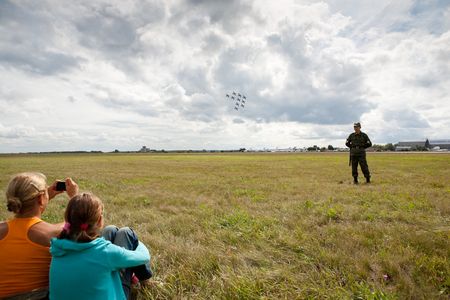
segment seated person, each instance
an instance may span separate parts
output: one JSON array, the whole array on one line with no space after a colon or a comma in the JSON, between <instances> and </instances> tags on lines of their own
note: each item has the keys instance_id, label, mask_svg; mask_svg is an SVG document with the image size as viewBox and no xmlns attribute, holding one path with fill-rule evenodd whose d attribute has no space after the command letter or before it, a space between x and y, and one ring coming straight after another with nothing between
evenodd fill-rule
<instances>
[{"instance_id":1,"label":"seated person","mask_svg":"<svg viewBox=\"0 0 450 300\"><path fill-rule=\"evenodd\" d=\"M51 240L50 250L52 257L50 269L50 299L62 299L66 300L75 299L128 299L133 271L140 280L147 279L151 276L149 264L151 255L145 245L139 242L134 232L130 228L119 229L114 226L109 226L103 231L103 235L107 240L100 235L104 224L103 215L103 204L99 198L89 193L74 196L69 202L65 212L65 223L64 228L59 237Z\"/></svg>"},{"instance_id":2,"label":"seated person","mask_svg":"<svg viewBox=\"0 0 450 300\"><path fill-rule=\"evenodd\" d=\"M139 242L138 238L136 234L131 228L127 227L119 228L113 225L107 225L103 230L101 235L105 239L112 242L114 244L122 247L129 250L134 250L138 247ZM131 283L136 283L140 281L144 281L152 277L152 273L149 261L148 263L135 267L123 269L120 271L120 275L124 292L127 298L130 298Z\"/></svg>"},{"instance_id":3,"label":"seated person","mask_svg":"<svg viewBox=\"0 0 450 300\"><path fill-rule=\"evenodd\" d=\"M42 173L17 173L9 182L6 192L7 209L15 214L11 220L0 223L0 299L22 294L28 299L46 298L48 293L49 276L48 276L51 257L49 251L50 239L57 236L62 230L63 224L52 224L42 221L41 217L51 199L62 192L56 190L56 181L49 188L46 183L46 177ZM78 194L78 186L70 179L66 180L67 193L70 197Z\"/></svg>"}]
</instances>

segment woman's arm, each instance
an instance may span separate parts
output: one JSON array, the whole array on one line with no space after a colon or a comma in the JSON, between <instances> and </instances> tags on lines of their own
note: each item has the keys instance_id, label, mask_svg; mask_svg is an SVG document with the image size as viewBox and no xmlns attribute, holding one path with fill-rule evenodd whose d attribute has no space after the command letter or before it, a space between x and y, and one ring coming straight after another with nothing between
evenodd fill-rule
<instances>
[{"instance_id":1,"label":"woman's arm","mask_svg":"<svg viewBox=\"0 0 450 300\"><path fill-rule=\"evenodd\" d=\"M43 246L50 247L50 242L51 238L56 237L60 234L64 226L64 222L59 223L55 224L48 223L43 221L36 224L31 227L28 232L28 237L31 241L35 243ZM66 192L70 199L78 193L78 186L70 177L65 180L66 184ZM49 200L53 198L57 195L63 193L63 191L56 191L56 180L52 185L48 187ZM60 217L63 219L63 216Z\"/></svg>"},{"instance_id":2,"label":"woman's arm","mask_svg":"<svg viewBox=\"0 0 450 300\"><path fill-rule=\"evenodd\" d=\"M6 237L6 236L8 232L8 226L6 222L1 222L0 225L0 240L1 240Z\"/></svg>"}]
</instances>

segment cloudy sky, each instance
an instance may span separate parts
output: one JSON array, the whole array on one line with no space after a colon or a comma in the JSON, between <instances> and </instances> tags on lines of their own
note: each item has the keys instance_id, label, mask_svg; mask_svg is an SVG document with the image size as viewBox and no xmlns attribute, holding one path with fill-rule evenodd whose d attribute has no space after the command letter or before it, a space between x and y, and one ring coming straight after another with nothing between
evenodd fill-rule
<instances>
[{"instance_id":1,"label":"cloudy sky","mask_svg":"<svg viewBox=\"0 0 450 300\"><path fill-rule=\"evenodd\" d=\"M288 0L209 0L33 1L0 0L0 152L95 150L137 150L144 145L153 149L214 149L300 147L316 144L342 146L355 121L360 121L374 143L383 143L425 139L450 138L450 0L332 0L328 1ZM244 109L237 111L224 94L233 91L245 94L248 100Z\"/></svg>"}]
</instances>

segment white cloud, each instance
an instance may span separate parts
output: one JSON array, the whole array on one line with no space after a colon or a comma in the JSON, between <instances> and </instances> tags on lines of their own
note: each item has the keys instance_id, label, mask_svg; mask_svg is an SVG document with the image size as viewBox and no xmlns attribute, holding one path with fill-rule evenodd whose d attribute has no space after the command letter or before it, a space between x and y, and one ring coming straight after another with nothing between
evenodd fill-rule
<instances>
[{"instance_id":1,"label":"white cloud","mask_svg":"<svg viewBox=\"0 0 450 300\"><path fill-rule=\"evenodd\" d=\"M323 1L220 1L180 0L169 2L160 0L94 1L74 1L63 4L52 0L35 2L25 1L0 1L0 81L0 152L63 150L133 150L145 145L151 148L179 149L275 147L340 144L349 132L353 121L360 120L375 143L396 142L401 139L442 138L449 132L450 95L450 4L439 1L378 1L374 3L339 0ZM234 90L246 94L248 98L245 108L238 111L223 95Z\"/></svg>"}]
</instances>

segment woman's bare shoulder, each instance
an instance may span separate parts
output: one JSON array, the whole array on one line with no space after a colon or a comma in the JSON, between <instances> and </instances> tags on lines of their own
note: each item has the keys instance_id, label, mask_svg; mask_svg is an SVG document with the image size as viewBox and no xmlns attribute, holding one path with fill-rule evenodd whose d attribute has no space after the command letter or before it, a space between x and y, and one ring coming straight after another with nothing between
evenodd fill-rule
<instances>
[{"instance_id":1,"label":"woman's bare shoulder","mask_svg":"<svg viewBox=\"0 0 450 300\"><path fill-rule=\"evenodd\" d=\"M50 246L50 239L54 237L58 236L62 229L63 225L63 223L58 224L54 224L48 223L43 221L36 224L31 227L28 232L28 237L32 242L45 246Z\"/></svg>"}]
</instances>

